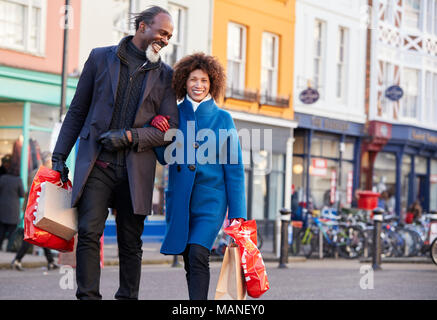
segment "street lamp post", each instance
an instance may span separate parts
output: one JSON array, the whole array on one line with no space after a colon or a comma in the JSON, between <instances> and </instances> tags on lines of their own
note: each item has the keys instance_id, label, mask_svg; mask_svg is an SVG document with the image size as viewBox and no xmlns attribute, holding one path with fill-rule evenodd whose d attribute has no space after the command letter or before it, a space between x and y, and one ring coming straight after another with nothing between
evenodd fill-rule
<instances>
[{"instance_id":1,"label":"street lamp post","mask_svg":"<svg viewBox=\"0 0 437 320\"><path fill-rule=\"evenodd\" d=\"M65 0L65 12L64 19L65 17L64 28L64 36L63 51L62 74L61 96L59 120L62 122L63 113L66 108L66 95L68 70L68 30L70 25L69 18L70 0Z\"/></svg>"}]
</instances>

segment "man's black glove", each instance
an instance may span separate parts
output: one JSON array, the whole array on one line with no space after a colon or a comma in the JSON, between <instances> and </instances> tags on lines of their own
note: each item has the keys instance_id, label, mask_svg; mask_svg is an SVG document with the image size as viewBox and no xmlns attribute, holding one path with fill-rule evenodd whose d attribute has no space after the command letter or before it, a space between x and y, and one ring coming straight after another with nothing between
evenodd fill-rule
<instances>
[{"instance_id":1,"label":"man's black glove","mask_svg":"<svg viewBox=\"0 0 437 320\"><path fill-rule=\"evenodd\" d=\"M131 146L131 142L129 140L125 129L120 129L118 130L110 130L100 135L98 139L98 142L102 144L105 149L111 152L114 152Z\"/></svg>"},{"instance_id":2,"label":"man's black glove","mask_svg":"<svg viewBox=\"0 0 437 320\"><path fill-rule=\"evenodd\" d=\"M53 153L52 158L52 170L59 172L61 176L61 181L65 184L68 180L68 176L69 170L65 163L66 159L66 156L62 154L58 153Z\"/></svg>"}]
</instances>

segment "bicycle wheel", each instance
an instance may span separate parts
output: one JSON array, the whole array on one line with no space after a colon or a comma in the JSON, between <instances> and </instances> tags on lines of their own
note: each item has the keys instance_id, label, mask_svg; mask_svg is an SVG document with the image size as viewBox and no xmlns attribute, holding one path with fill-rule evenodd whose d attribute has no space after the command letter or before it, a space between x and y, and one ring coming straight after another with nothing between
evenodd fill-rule
<instances>
[{"instance_id":1,"label":"bicycle wheel","mask_svg":"<svg viewBox=\"0 0 437 320\"><path fill-rule=\"evenodd\" d=\"M433 263L437 265L437 238L435 238L432 243L430 248L430 252L431 258L433 262Z\"/></svg>"},{"instance_id":2,"label":"bicycle wheel","mask_svg":"<svg viewBox=\"0 0 437 320\"><path fill-rule=\"evenodd\" d=\"M404 245L403 252L404 256L412 257L417 255L419 251L418 236L420 237L417 233L411 230L403 228L397 231L401 236L404 240Z\"/></svg>"},{"instance_id":3,"label":"bicycle wheel","mask_svg":"<svg viewBox=\"0 0 437 320\"><path fill-rule=\"evenodd\" d=\"M340 231L337 235L336 244L338 248L338 252L341 257L349 259L353 259L361 257L363 254L366 241L364 233L361 228L354 226L345 226L347 227L342 227Z\"/></svg>"},{"instance_id":4,"label":"bicycle wheel","mask_svg":"<svg viewBox=\"0 0 437 320\"><path fill-rule=\"evenodd\" d=\"M302 255L306 257L307 258L311 257L314 247L314 239L315 237L313 231L309 228L300 231L296 240L297 241L293 241L291 248L292 250L292 254L296 256L298 255Z\"/></svg>"}]
</instances>

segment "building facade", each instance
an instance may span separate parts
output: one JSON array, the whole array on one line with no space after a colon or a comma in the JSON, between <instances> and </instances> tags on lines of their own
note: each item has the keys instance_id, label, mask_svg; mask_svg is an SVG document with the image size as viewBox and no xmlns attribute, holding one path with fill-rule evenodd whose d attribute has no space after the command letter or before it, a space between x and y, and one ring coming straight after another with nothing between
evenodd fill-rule
<instances>
[{"instance_id":1,"label":"building facade","mask_svg":"<svg viewBox=\"0 0 437 320\"><path fill-rule=\"evenodd\" d=\"M295 118L298 124L295 134L293 161L293 194L301 205L311 204L315 209L348 207L352 206L354 192L358 188L360 164L358 160L361 147L362 132L366 119L364 106L365 84L366 23L363 19L363 10L368 2L359 0L332 0L328 1L306 0L296 0L295 68L294 79L294 103Z\"/></svg>"},{"instance_id":2,"label":"building facade","mask_svg":"<svg viewBox=\"0 0 437 320\"><path fill-rule=\"evenodd\" d=\"M0 0L0 156L7 154L12 154L14 171L22 177L25 188L27 190L27 178L29 173L41 164L39 157L42 151L51 151L52 134L55 124L60 121L61 85L61 76L63 61L63 40L65 16L65 2L61 0ZM80 24L81 0L72 0L69 12L69 56L67 68L68 73L74 73L78 66L78 56ZM72 78L67 81L66 96L67 107L73 96L77 83L77 79ZM70 157L69 162L71 167L73 161Z\"/></svg>"},{"instance_id":3,"label":"building facade","mask_svg":"<svg viewBox=\"0 0 437 320\"><path fill-rule=\"evenodd\" d=\"M437 211L437 0L374 0L369 2L372 18L369 30L367 63L369 67L367 86L366 108L369 123L366 129L367 136L363 145L363 151L361 175L361 188L372 189L379 192L386 190L395 201L393 211L400 215L405 214L412 203L418 200L425 211Z\"/></svg>"},{"instance_id":4,"label":"building facade","mask_svg":"<svg viewBox=\"0 0 437 320\"><path fill-rule=\"evenodd\" d=\"M279 210L284 207L290 207L291 191L291 169L293 138L293 131L296 126L293 110L294 33L295 15L295 0L260 0L248 1L226 0L215 0L213 9L212 54L218 58L226 68L227 76L227 86L226 95L219 105L230 112L242 139L243 157L246 168L246 185L248 218L257 220L264 236L277 239Z\"/></svg>"}]
</instances>

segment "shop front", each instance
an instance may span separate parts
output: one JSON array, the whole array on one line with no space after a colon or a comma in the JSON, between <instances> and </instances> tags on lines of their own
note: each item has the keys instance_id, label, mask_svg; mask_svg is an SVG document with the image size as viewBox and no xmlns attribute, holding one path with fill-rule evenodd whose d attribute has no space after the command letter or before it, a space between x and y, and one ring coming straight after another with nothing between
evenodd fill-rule
<instances>
[{"instance_id":1,"label":"shop front","mask_svg":"<svg viewBox=\"0 0 437 320\"><path fill-rule=\"evenodd\" d=\"M58 75L4 66L0 66L0 158L10 153L12 157L12 168L15 174L19 175L22 179L25 190L27 190L27 182L29 173L41 165L40 155L45 151L51 151L54 137L52 133L60 119L61 77ZM77 79L69 79L67 86L67 107L73 96L77 83ZM71 178L74 173L74 151L66 162L70 168Z\"/></svg>"},{"instance_id":2,"label":"shop front","mask_svg":"<svg viewBox=\"0 0 437 320\"><path fill-rule=\"evenodd\" d=\"M350 208L353 204L355 191L358 187L360 162L360 153L363 124L327 118L300 113L296 113L296 119L299 124L294 134L293 163L293 174L292 185L293 191L292 210L296 211L297 203L301 207L309 207L320 210L327 209L339 210L341 208ZM299 219L303 218L295 212L294 217Z\"/></svg>"},{"instance_id":3,"label":"shop front","mask_svg":"<svg viewBox=\"0 0 437 320\"><path fill-rule=\"evenodd\" d=\"M393 211L398 215L404 216L414 202L418 201L424 212L437 212L437 131L430 130L406 125L392 125L391 139L387 143L377 155L374 163L373 176L373 187L376 191L381 192L387 190L389 195L392 199L392 203Z\"/></svg>"}]
</instances>

